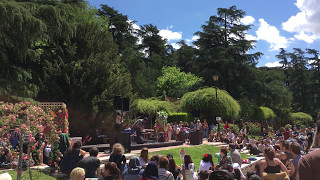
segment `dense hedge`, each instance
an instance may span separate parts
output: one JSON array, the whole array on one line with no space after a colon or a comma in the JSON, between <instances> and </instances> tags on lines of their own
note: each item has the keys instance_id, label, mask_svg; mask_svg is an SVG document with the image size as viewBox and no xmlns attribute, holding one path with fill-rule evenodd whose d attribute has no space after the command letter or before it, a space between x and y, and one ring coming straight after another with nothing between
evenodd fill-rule
<instances>
[{"instance_id":1,"label":"dense hedge","mask_svg":"<svg viewBox=\"0 0 320 180\"><path fill-rule=\"evenodd\" d=\"M298 113L290 113L289 117L291 121L295 121L299 124L305 124L312 123L313 121L312 116L306 113L300 112L296 112Z\"/></svg>"},{"instance_id":2,"label":"dense hedge","mask_svg":"<svg viewBox=\"0 0 320 180\"><path fill-rule=\"evenodd\" d=\"M164 111L168 113L173 112L175 112L175 108L173 104L167 101L163 101L152 99L138 99L135 107L134 110L136 113L140 113L149 115L153 115L160 111Z\"/></svg>"},{"instance_id":3,"label":"dense hedge","mask_svg":"<svg viewBox=\"0 0 320 180\"><path fill-rule=\"evenodd\" d=\"M179 123L180 121L187 122L189 123L193 121L194 119L191 114L187 113L169 113L168 116L167 120L169 123L173 123L175 122Z\"/></svg>"},{"instance_id":4,"label":"dense hedge","mask_svg":"<svg viewBox=\"0 0 320 180\"><path fill-rule=\"evenodd\" d=\"M237 101L230 96L226 91L218 89L218 99L216 99L216 90L213 88L204 88L206 89L201 89L193 92L189 92L184 95L181 100L181 108L186 112L190 112L194 108L200 108L201 110L201 115L207 118L212 117L220 116L224 118L237 118L239 114L241 108Z\"/></svg>"},{"instance_id":5,"label":"dense hedge","mask_svg":"<svg viewBox=\"0 0 320 180\"><path fill-rule=\"evenodd\" d=\"M274 119L276 116L272 109L269 109L271 108L261 106L261 107L256 108L255 117L259 120L263 120Z\"/></svg>"}]
</instances>

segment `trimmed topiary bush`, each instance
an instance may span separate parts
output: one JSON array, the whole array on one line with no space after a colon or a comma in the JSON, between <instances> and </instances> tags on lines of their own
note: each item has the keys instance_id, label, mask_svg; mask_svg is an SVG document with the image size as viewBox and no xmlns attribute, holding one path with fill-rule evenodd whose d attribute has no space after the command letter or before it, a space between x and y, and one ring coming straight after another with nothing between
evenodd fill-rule
<instances>
[{"instance_id":1,"label":"trimmed topiary bush","mask_svg":"<svg viewBox=\"0 0 320 180\"><path fill-rule=\"evenodd\" d=\"M256 108L255 115L255 117L259 120L263 120L274 119L276 116L272 109L269 109L271 108L261 106L261 107Z\"/></svg>"},{"instance_id":2,"label":"trimmed topiary bush","mask_svg":"<svg viewBox=\"0 0 320 180\"><path fill-rule=\"evenodd\" d=\"M168 113L173 112L175 112L175 108L173 104L167 101L163 101L152 99L138 99L136 105L136 106L134 109L135 112L136 110L136 113L140 113L144 114L153 115L160 111L164 111Z\"/></svg>"},{"instance_id":3,"label":"trimmed topiary bush","mask_svg":"<svg viewBox=\"0 0 320 180\"><path fill-rule=\"evenodd\" d=\"M241 109L241 108L237 101L230 96L226 91L218 89L218 99L216 99L216 90L213 88L204 88L206 89L202 89L192 92L185 93L181 100L181 108L186 112L190 112L194 108L200 108L201 110L201 114L205 117L213 117L220 116L226 119L237 118Z\"/></svg>"},{"instance_id":4,"label":"trimmed topiary bush","mask_svg":"<svg viewBox=\"0 0 320 180\"><path fill-rule=\"evenodd\" d=\"M289 115L289 119L292 121L296 121L297 124L305 124L312 123L313 121L313 120L312 116L306 113L300 112L296 112L298 113L290 113Z\"/></svg>"},{"instance_id":5,"label":"trimmed topiary bush","mask_svg":"<svg viewBox=\"0 0 320 180\"><path fill-rule=\"evenodd\" d=\"M187 113L170 113L169 112L168 117L167 119L168 123L172 123L176 122L179 123L180 121L187 122L189 123L193 121L194 119L191 114Z\"/></svg>"}]
</instances>

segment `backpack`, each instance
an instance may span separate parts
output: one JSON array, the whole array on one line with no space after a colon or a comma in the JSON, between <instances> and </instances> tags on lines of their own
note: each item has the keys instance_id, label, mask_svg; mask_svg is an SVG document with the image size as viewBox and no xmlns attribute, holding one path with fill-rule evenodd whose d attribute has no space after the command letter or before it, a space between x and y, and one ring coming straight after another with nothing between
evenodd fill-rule
<instances>
[{"instance_id":1,"label":"backpack","mask_svg":"<svg viewBox=\"0 0 320 180\"><path fill-rule=\"evenodd\" d=\"M233 180L235 179L233 174L230 172L226 170L219 170L212 172L209 176L209 180Z\"/></svg>"}]
</instances>

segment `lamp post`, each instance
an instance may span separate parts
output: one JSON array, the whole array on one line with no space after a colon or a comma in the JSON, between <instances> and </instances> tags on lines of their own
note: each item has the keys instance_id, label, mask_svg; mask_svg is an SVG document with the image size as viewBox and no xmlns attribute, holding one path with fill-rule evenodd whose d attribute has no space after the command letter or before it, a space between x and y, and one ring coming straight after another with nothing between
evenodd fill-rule
<instances>
[{"instance_id":1,"label":"lamp post","mask_svg":"<svg viewBox=\"0 0 320 180\"><path fill-rule=\"evenodd\" d=\"M217 107L219 107L219 103L218 105L219 102L218 99L217 88L218 80L219 76L217 75L213 75L213 80L215 84L216 95L216 99ZM218 121L218 134L220 138L220 119L217 118L218 117L217 115L216 120ZM218 111L217 114L218 116Z\"/></svg>"}]
</instances>

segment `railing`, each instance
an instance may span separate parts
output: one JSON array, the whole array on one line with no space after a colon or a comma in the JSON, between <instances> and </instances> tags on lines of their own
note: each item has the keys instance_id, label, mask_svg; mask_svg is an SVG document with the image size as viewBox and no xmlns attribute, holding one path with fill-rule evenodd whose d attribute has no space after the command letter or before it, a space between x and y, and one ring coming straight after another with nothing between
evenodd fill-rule
<instances>
[{"instance_id":1,"label":"railing","mask_svg":"<svg viewBox=\"0 0 320 180\"><path fill-rule=\"evenodd\" d=\"M66 104L62 102L40 102L38 105L38 107L40 107L44 109L49 108L62 107L66 107Z\"/></svg>"}]
</instances>

